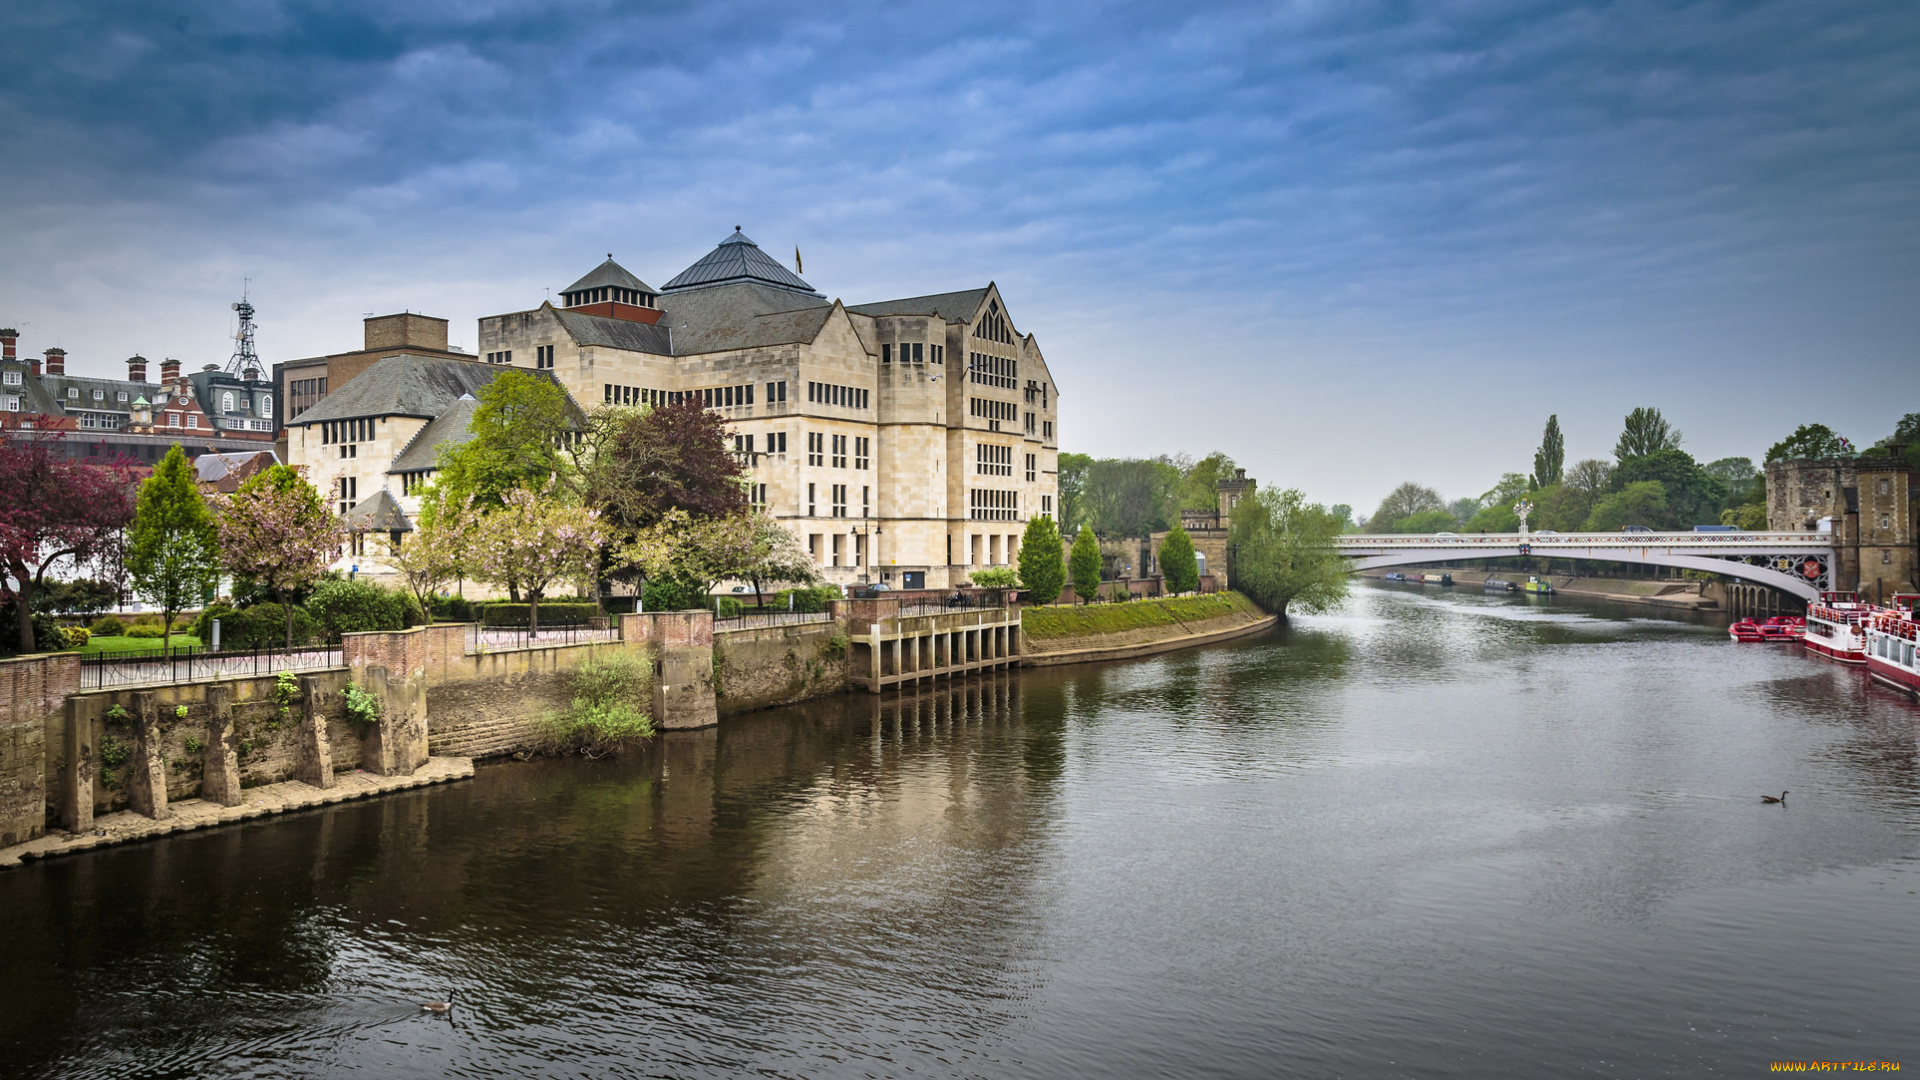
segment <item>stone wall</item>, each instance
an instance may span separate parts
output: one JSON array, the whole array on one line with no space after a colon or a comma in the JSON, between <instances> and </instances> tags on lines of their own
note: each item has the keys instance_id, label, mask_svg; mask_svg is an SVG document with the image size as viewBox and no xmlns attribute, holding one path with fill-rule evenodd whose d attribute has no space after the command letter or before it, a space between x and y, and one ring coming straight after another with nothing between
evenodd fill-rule
<instances>
[{"instance_id":1,"label":"stone wall","mask_svg":"<svg viewBox=\"0 0 1920 1080\"><path fill-rule=\"evenodd\" d=\"M714 636L714 664L719 715L724 717L794 703L846 689L848 647L844 629L837 621L718 632Z\"/></svg>"},{"instance_id":2,"label":"stone wall","mask_svg":"<svg viewBox=\"0 0 1920 1080\"><path fill-rule=\"evenodd\" d=\"M46 655L0 661L0 847L21 843L45 832L47 779L46 748L49 720L56 716L67 696L79 685L79 661L77 655Z\"/></svg>"}]
</instances>

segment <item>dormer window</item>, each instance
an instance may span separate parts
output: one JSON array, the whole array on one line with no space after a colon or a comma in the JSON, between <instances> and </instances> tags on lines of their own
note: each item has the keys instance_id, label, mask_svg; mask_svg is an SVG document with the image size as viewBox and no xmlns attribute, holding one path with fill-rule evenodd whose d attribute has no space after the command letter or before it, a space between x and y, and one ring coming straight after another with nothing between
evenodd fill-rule
<instances>
[{"instance_id":1,"label":"dormer window","mask_svg":"<svg viewBox=\"0 0 1920 1080\"><path fill-rule=\"evenodd\" d=\"M80 390L76 387L68 387L67 396L70 401L78 401L80 398Z\"/></svg>"},{"instance_id":2,"label":"dormer window","mask_svg":"<svg viewBox=\"0 0 1920 1080\"><path fill-rule=\"evenodd\" d=\"M261 399L260 412L263 416L272 414L273 402L271 395L264 395Z\"/></svg>"},{"instance_id":3,"label":"dormer window","mask_svg":"<svg viewBox=\"0 0 1920 1080\"><path fill-rule=\"evenodd\" d=\"M117 400L123 403L128 402L130 399L129 393L125 391L119 391L117 394Z\"/></svg>"},{"instance_id":4,"label":"dormer window","mask_svg":"<svg viewBox=\"0 0 1920 1080\"><path fill-rule=\"evenodd\" d=\"M234 411L234 395L230 392L225 392L222 396L222 413L232 413Z\"/></svg>"},{"instance_id":5,"label":"dormer window","mask_svg":"<svg viewBox=\"0 0 1920 1080\"><path fill-rule=\"evenodd\" d=\"M4 385L17 386L22 384L22 372L15 370L9 370L4 373Z\"/></svg>"}]
</instances>

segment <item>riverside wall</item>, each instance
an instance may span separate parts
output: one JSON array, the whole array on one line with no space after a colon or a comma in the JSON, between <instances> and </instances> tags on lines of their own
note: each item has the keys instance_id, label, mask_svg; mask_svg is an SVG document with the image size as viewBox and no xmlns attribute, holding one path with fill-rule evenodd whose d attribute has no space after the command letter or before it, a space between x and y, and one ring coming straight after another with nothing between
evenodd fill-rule
<instances>
[{"instance_id":1,"label":"riverside wall","mask_svg":"<svg viewBox=\"0 0 1920 1080\"><path fill-rule=\"evenodd\" d=\"M1532 575L1553 584L1556 594L1682 610L1717 609L1724 605L1723 583L1694 580L1586 577L1561 574L1531 574L1521 571L1502 569L1485 570L1457 568L1449 566L1409 566L1365 571L1361 576L1378 580L1391 571L1407 573L1442 572L1452 575L1456 587L1482 588L1486 579L1495 578L1521 583Z\"/></svg>"}]
</instances>

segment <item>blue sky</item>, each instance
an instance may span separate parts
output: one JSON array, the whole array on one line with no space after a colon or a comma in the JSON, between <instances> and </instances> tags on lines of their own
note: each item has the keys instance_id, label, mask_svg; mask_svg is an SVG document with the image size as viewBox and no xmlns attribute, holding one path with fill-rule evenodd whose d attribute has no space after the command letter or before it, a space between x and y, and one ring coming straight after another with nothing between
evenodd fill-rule
<instances>
[{"instance_id":1,"label":"blue sky","mask_svg":"<svg viewBox=\"0 0 1920 1080\"><path fill-rule=\"evenodd\" d=\"M1752 455L1807 420L1871 442L1920 401L1920 9L1909 3L1414 3L811 5L763 3L250 3L12 3L0 8L10 70L0 89L7 164L0 172L0 324L20 327L24 350L66 347L78 372L120 372L129 353L221 362L241 279L252 278L263 356L278 360L354 347L362 314L412 308L453 319L453 340L474 348L476 317L534 305L610 252L656 287L738 225L779 258L800 246L815 287L854 302L1000 282L1019 328L1036 332L1061 389L1065 447L1103 455L1227 451L1263 480L1366 509L1405 478L1459 497L1527 467L1547 413L1560 414L1572 457L1605 456L1629 408L1660 405L1700 458Z\"/></svg>"}]
</instances>

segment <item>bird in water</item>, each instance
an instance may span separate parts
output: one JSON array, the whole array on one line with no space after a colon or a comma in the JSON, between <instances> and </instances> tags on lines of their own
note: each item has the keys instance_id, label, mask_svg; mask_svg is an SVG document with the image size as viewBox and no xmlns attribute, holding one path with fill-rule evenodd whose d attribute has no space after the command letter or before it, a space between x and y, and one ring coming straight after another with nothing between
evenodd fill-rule
<instances>
[{"instance_id":1,"label":"bird in water","mask_svg":"<svg viewBox=\"0 0 1920 1080\"><path fill-rule=\"evenodd\" d=\"M421 1007L423 1011L435 1014L448 1014L452 1008L453 992L449 990L446 1001L431 1001L422 1003Z\"/></svg>"},{"instance_id":2,"label":"bird in water","mask_svg":"<svg viewBox=\"0 0 1920 1080\"><path fill-rule=\"evenodd\" d=\"M1778 798L1768 795L1763 795L1762 798L1763 803L1784 803L1789 792L1783 791Z\"/></svg>"}]
</instances>

